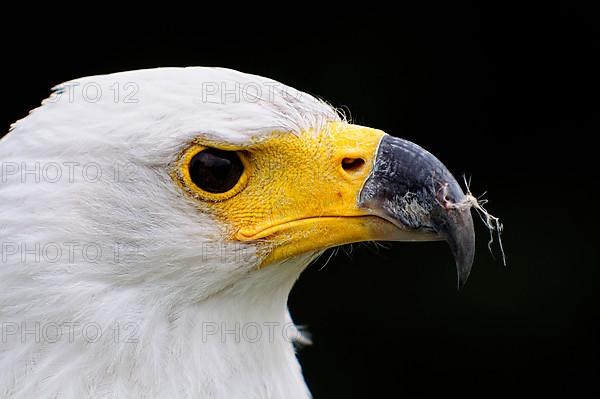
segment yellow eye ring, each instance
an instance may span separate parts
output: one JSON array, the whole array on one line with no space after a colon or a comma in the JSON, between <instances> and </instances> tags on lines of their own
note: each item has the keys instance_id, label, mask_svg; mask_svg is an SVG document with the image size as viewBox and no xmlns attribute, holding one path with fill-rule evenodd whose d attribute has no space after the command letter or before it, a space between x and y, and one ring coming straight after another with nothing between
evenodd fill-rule
<instances>
[{"instance_id":1,"label":"yellow eye ring","mask_svg":"<svg viewBox=\"0 0 600 399\"><path fill-rule=\"evenodd\" d=\"M246 187L248 181L250 166L246 152L242 151L227 151L198 144L193 144L182 153L173 177L178 183L188 194L197 199L205 201L217 202L226 200L236 195ZM230 159L239 159L239 163L238 168L242 168L239 178L234 176L238 180L231 187L227 187L225 191L221 192L216 192L200 186L198 179L194 179L190 170L198 157L196 156L200 154L208 154L214 159L213 153L226 155ZM228 160L221 160L226 162ZM217 161L220 160L216 157Z\"/></svg>"}]
</instances>

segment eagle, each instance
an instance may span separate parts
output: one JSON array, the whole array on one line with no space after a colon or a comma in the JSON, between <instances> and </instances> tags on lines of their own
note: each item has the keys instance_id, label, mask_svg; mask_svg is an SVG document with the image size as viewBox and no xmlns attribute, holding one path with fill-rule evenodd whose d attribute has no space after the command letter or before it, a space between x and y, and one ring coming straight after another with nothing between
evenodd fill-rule
<instances>
[{"instance_id":1,"label":"eagle","mask_svg":"<svg viewBox=\"0 0 600 399\"><path fill-rule=\"evenodd\" d=\"M14 125L0 143L0 240L2 261L0 265L0 398L310 398L296 355L297 345L307 340L294 323L287 308L288 294L303 270L328 248L362 241L447 241L456 263L459 286L465 283L473 263L475 238L468 196L441 161L416 144L369 127L354 124L326 101L271 79L222 68L176 67L130 71L76 79L56 86L47 100Z\"/></svg>"}]
</instances>

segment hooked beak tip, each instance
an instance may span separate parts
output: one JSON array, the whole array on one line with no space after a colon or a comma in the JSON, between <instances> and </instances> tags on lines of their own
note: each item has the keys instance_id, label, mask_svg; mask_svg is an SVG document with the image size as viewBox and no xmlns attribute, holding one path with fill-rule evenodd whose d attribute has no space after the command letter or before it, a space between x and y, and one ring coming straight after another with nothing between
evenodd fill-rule
<instances>
[{"instance_id":1,"label":"hooked beak tip","mask_svg":"<svg viewBox=\"0 0 600 399\"><path fill-rule=\"evenodd\" d=\"M465 195L457 181L443 164L433 155L412 142L386 135L381 141L378 156L370 176L361 192L359 204L414 231L431 230L448 242L455 260L458 278L458 289L464 287L472 267L475 250L475 232L470 207L462 207L446 206L450 204L461 204L465 199Z\"/></svg>"}]
</instances>

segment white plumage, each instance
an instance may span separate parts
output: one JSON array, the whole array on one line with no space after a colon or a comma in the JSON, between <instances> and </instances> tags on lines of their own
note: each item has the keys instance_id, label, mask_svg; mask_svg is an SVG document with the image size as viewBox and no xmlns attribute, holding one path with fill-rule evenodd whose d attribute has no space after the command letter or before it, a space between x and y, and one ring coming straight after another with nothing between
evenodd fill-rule
<instances>
[{"instance_id":1,"label":"white plumage","mask_svg":"<svg viewBox=\"0 0 600 399\"><path fill-rule=\"evenodd\" d=\"M251 244L225 244L219 224L179 191L167 173L176 156L194 137L203 136L224 143L245 144L273 131L294 132L319 129L324 123L340 119L334 109L313 97L264 78L224 69L202 68L164 68L90 77L59 86L49 100L13 126L11 131L0 143L0 159L4 166L0 191L0 236L3 248L0 270L0 321L3 327L0 345L0 397L5 398L281 398L309 398L290 338L282 330L290 321L286 300L293 283L316 254L303 255L284 267L272 266L256 271L258 259ZM243 326L261 325L263 337L255 342L242 336L238 343L233 333L224 338L206 334L216 326L234 328L237 321ZM139 90L126 102L124 87L129 83ZM62 326L63 338L54 343L56 322ZM53 183L54 171L55 163L60 166L62 177ZM98 328L103 333L97 342L88 342ZM114 174L114 164L123 167L117 179ZM98 260L91 260L99 247L103 252ZM264 337L275 324L272 341ZM126 180L129 166L136 181ZM52 262L59 247L62 253L58 261ZM118 245L137 244L132 250ZM115 97L116 83L122 92ZM34 177L44 173L38 183Z\"/></svg>"}]
</instances>

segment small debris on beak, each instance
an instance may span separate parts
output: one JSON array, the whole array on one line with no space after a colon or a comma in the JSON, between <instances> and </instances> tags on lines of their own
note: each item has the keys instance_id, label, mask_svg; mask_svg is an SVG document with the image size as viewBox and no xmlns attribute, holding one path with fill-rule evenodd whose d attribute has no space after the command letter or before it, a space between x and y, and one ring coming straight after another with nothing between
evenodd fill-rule
<instances>
[{"instance_id":1,"label":"small debris on beak","mask_svg":"<svg viewBox=\"0 0 600 399\"><path fill-rule=\"evenodd\" d=\"M502 255L502 261L504 266L506 266L506 259L501 237L503 230L503 225L498 217L496 217L489 213L484 207L488 200L482 198L485 192L478 199L470 192L470 178L468 181L464 178L466 193L464 197L460 202L454 203L447 198L448 194L448 183L441 184L439 190L437 191L439 204L448 210L451 209L455 209L461 211L473 208L476 212L490 233L490 239L488 242L488 248L493 257L492 245L494 240L494 233L495 231L498 238L499 249Z\"/></svg>"}]
</instances>

